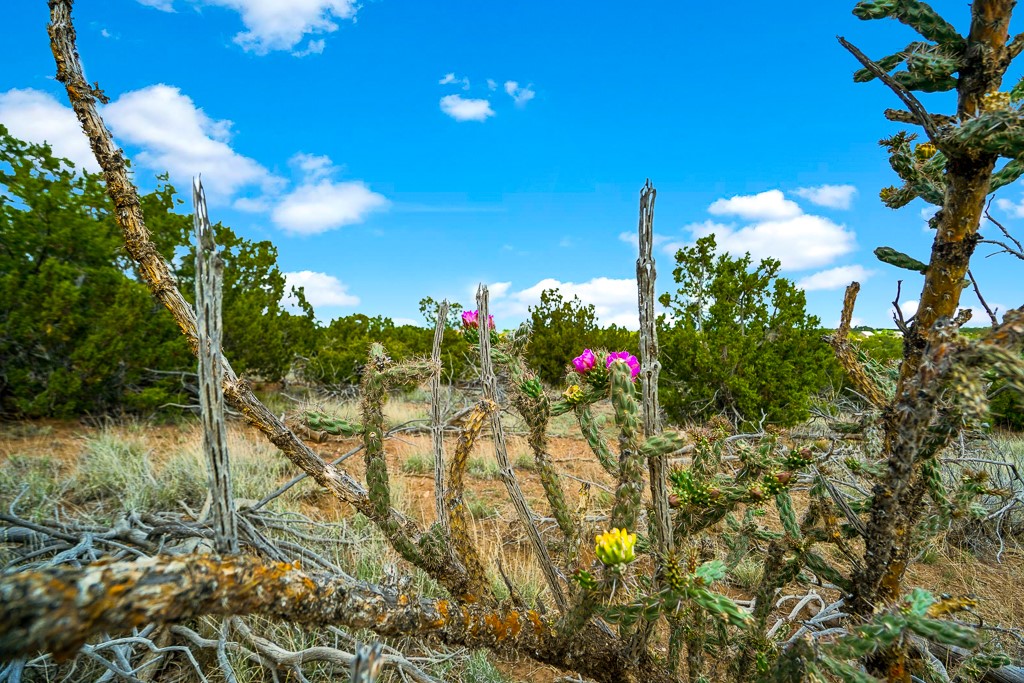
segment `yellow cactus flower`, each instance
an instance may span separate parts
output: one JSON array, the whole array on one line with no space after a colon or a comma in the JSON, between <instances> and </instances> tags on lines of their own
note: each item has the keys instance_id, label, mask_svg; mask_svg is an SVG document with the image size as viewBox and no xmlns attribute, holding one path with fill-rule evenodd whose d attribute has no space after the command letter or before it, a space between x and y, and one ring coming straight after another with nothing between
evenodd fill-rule
<instances>
[{"instance_id":1,"label":"yellow cactus flower","mask_svg":"<svg viewBox=\"0 0 1024 683\"><path fill-rule=\"evenodd\" d=\"M634 549L637 538L635 534L630 534L624 529L613 529L596 537L595 553L602 563L607 566L629 563L635 559Z\"/></svg>"},{"instance_id":2,"label":"yellow cactus flower","mask_svg":"<svg viewBox=\"0 0 1024 683\"><path fill-rule=\"evenodd\" d=\"M564 398L570 403L578 403L583 397L583 389L578 385L573 384L569 386L563 393Z\"/></svg>"},{"instance_id":3,"label":"yellow cactus flower","mask_svg":"<svg viewBox=\"0 0 1024 683\"><path fill-rule=\"evenodd\" d=\"M995 91L984 94L981 99L980 106L982 111L989 112L1003 110L1010 108L1011 104L1010 93Z\"/></svg>"},{"instance_id":4,"label":"yellow cactus flower","mask_svg":"<svg viewBox=\"0 0 1024 683\"><path fill-rule=\"evenodd\" d=\"M916 146L914 153L915 157L921 160L925 160L934 156L938 150L932 143L923 143Z\"/></svg>"}]
</instances>

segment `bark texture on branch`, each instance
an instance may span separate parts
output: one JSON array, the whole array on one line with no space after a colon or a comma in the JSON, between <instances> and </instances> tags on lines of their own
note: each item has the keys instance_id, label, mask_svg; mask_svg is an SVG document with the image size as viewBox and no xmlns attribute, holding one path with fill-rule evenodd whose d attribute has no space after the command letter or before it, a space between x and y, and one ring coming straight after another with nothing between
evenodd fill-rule
<instances>
[{"instance_id":1,"label":"bark texture on branch","mask_svg":"<svg viewBox=\"0 0 1024 683\"><path fill-rule=\"evenodd\" d=\"M592 623L566 638L557 634L543 617L534 611L493 610L481 605L460 606L446 600L425 599L327 575L303 572L297 563L266 563L245 556L224 560L200 555L184 557L155 557L132 562L102 562L80 568L64 566L44 568L0 577L0 660L8 660L43 650L62 658L72 656L89 639L104 633L117 634L150 623L169 625L207 615L236 615L257 614L308 626L344 625L353 628L367 628L383 636L432 636L447 644L512 653L529 653L534 659L604 682L669 683L672 679L664 669L646 659L638 663L630 660L626 647Z\"/></svg>"},{"instance_id":2,"label":"bark texture on branch","mask_svg":"<svg viewBox=\"0 0 1024 683\"><path fill-rule=\"evenodd\" d=\"M660 408L658 393L658 384L661 367L657 334L655 310L656 292L656 268L653 256L653 225L656 190L648 178L640 194L640 210L638 230L639 254L636 265L638 292L640 355L641 370L642 414L645 439L661 433ZM672 550L673 542L667 484L667 454L658 454L647 459L655 518L654 528L658 550L663 553Z\"/></svg>"},{"instance_id":3,"label":"bark texture on branch","mask_svg":"<svg viewBox=\"0 0 1024 683\"><path fill-rule=\"evenodd\" d=\"M224 397L221 383L223 358L222 353L222 291L224 263L217 251L207 212L205 196L201 181L197 179L193 185L194 221L196 236L196 302L198 330L200 343L198 348L201 419L203 427L203 447L208 467L215 546L218 553L239 553L238 530L231 484L231 477L224 407Z\"/></svg>"}]
</instances>

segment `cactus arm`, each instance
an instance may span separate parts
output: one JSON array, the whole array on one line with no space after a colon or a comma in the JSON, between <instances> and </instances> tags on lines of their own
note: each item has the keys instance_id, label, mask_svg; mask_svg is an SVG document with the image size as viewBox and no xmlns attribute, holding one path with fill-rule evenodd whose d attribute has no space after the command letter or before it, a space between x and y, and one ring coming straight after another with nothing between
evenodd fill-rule
<instances>
[{"instance_id":1,"label":"cactus arm","mask_svg":"<svg viewBox=\"0 0 1024 683\"><path fill-rule=\"evenodd\" d=\"M604 469L613 476L618 476L618 463L602 437L592 412L586 403L580 403L575 406L575 411L581 431L589 446Z\"/></svg>"},{"instance_id":2,"label":"cactus arm","mask_svg":"<svg viewBox=\"0 0 1024 683\"><path fill-rule=\"evenodd\" d=\"M469 529L469 523L464 503L465 474L467 467L469 455L478 436L486 421L499 408L494 402L484 400L480 402L466 418L453 455L448 468L448 478L444 493L451 537L451 548L466 569L467 578L464 594L478 598L489 594L485 571Z\"/></svg>"},{"instance_id":3,"label":"cactus arm","mask_svg":"<svg viewBox=\"0 0 1024 683\"><path fill-rule=\"evenodd\" d=\"M619 483L616 489L615 499L611 515L611 524L613 528L622 528L632 532L635 528L640 509L643 481L644 461L638 441L639 422L635 390L629 367L621 362L613 362L611 366L611 393L616 422L620 430L621 452L619 466Z\"/></svg>"}]
</instances>

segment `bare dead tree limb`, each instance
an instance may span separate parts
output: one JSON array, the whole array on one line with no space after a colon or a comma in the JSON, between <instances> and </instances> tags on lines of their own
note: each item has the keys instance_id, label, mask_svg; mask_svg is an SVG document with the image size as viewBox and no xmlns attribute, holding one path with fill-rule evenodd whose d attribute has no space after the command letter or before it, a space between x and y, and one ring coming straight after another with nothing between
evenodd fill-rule
<instances>
[{"instance_id":1,"label":"bare dead tree limb","mask_svg":"<svg viewBox=\"0 0 1024 683\"><path fill-rule=\"evenodd\" d=\"M344 625L353 628L367 628L382 636L430 636L448 644L477 648L484 647L504 653L529 652L535 659L603 682L670 683L673 679L665 669L646 657L637 665L620 642L594 624L587 624L576 634L559 635L536 611L493 610L481 605L457 605L446 600L425 599L324 574L306 573L295 563L265 563L245 556L219 560L203 554L181 558L155 557L132 562L102 562L82 567L52 567L0 576L0 662L44 649L59 658L74 655L90 638L105 633L120 633L145 624L176 624L205 615L237 615L258 614L308 626Z\"/></svg>"},{"instance_id":2,"label":"bare dead tree limb","mask_svg":"<svg viewBox=\"0 0 1024 683\"><path fill-rule=\"evenodd\" d=\"M203 430L203 448L208 469L215 547L218 553L239 553L238 531L231 485L231 476L224 411L224 396L221 384L222 370L222 318L221 311L224 262L216 252L212 229L208 216L205 195L201 179L193 180L194 226L196 235L195 276L199 367L200 413Z\"/></svg>"},{"instance_id":3,"label":"bare dead tree limb","mask_svg":"<svg viewBox=\"0 0 1024 683\"><path fill-rule=\"evenodd\" d=\"M642 413L645 436L649 438L661 433L660 410L658 395L658 383L661 366L659 355L655 312L656 290L656 267L653 255L653 231L654 209L657 192L649 178L640 192L640 211L638 227L639 254L636 265L640 330L640 371L642 398ZM660 454L647 458L655 520L656 543L659 552L666 553L672 550L673 542L667 484L667 454Z\"/></svg>"},{"instance_id":4,"label":"bare dead tree limb","mask_svg":"<svg viewBox=\"0 0 1024 683\"><path fill-rule=\"evenodd\" d=\"M491 422L495 453L500 469L500 475L519 518L527 534L550 591L559 610L564 613L568 608L568 603L564 593L558 573L548 551L547 546L540 534L531 511L517 480L507 453L503 426L500 419L500 413L496 411L491 414ZM498 384L491 356L491 349L488 304L488 288L481 284L478 289L476 298L478 308L481 372L484 400L493 402L497 402L497 390Z\"/></svg>"},{"instance_id":5,"label":"bare dead tree limb","mask_svg":"<svg viewBox=\"0 0 1024 683\"><path fill-rule=\"evenodd\" d=\"M431 378L431 433L434 462L435 506L437 517L447 539L450 535L450 523L448 517L444 488L445 482L444 444L443 437L444 424L442 418L441 391L441 376L442 372L441 355L441 348L447 323L449 304L446 298L438 306L431 355L431 361L436 369Z\"/></svg>"},{"instance_id":6,"label":"bare dead tree limb","mask_svg":"<svg viewBox=\"0 0 1024 683\"><path fill-rule=\"evenodd\" d=\"M976 295L989 318L993 327L997 326L999 322L995 313L990 307L982 295L978 283L970 269L967 272Z\"/></svg>"},{"instance_id":7,"label":"bare dead tree limb","mask_svg":"<svg viewBox=\"0 0 1024 683\"><path fill-rule=\"evenodd\" d=\"M880 66L868 57L864 53L841 36L836 36L839 43L846 49L873 75L893 91L909 110L915 118L915 123L923 127L931 142L940 150L944 150L943 140L932 117L917 98L906 88L895 80Z\"/></svg>"},{"instance_id":8,"label":"bare dead tree limb","mask_svg":"<svg viewBox=\"0 0 1024 683\"><path fill-rule=\"evenodd\" d=\"M890 400L874 380L869 376L857 355L856 350L849 339L853 313L860 286L858 282L852 282L846 289L839 328L832 334L825 337L825 341L831 346L839 362L860 394L873 406L878 409L884 409Z\"/></svg>"}]
</instances>

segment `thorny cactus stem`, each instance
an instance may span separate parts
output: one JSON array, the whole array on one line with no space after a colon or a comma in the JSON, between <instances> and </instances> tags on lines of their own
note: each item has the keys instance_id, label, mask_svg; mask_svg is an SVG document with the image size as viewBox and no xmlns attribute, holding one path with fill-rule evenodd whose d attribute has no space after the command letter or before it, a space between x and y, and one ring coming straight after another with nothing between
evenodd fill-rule
<instances>
[{"instance_id":1,"label":"thorny cactus stem","mask_svg":"<svg viewBox=\"0 0 1024 683\"><path fill-rule=\"evenodd\" d=\"M466 569L468 580L463 597L479 600L493 601L493 595L490 591L485 571L470 530L464 502L464 492L465 476L469 455L478 436L485 423L499 407L493 402L485 400L479 403L468 416L465 421L449 466L447 483L445 489L445 505L449 519L452 549Z\"/></svg>"},{"instance_id":2,"label":"thorny cactus stem","mask_svg":"<svg viewBox=\"0 0 1024 683\"><path fill-rule=\"evenodd\" d=\"M384 437L386 429L383 407L387 399L387 388L391 383L421 380L428 376L432 368L429 362L413 361L395 365L391 360L380 343L372 343L369 352L369 360L363 374L361 390L361 405L367 486L374 518L396 550L408 561L417 566L444 564L444 557L423 558L421 549L401 527L390 520L391 501L389 479L384 448Z\"/></svg>"},{"instance_id":3,"label":"thorny cactus stem","mask_svg":"<svg viewBox=\"0 0 1024 683\"><path fill-rule=\"evenodd\" d=\"M615 500L611 514L611 527L635 531L641 505L641 499L643 484L644 460L638 440L638 408L635 396L635 386L632 379L630 368L623 362L616 361L610 364L611 395L616 421L620 431L620 439L619 483L616 489Z\"/></svg>"}]
</instances>

